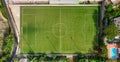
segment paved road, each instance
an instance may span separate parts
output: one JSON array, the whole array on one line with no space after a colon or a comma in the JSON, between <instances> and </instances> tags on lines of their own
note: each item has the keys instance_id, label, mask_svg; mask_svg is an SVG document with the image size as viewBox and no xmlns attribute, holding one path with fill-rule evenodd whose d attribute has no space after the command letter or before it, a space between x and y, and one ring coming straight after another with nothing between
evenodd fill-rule
<instances>
[{"instance_id":1,"label":"paved road","mask_svg":"<svg viewBox=\"0 0 120 62\"><path fill-rule=\"evenodd\" d=\"M15 29L15 28L12 17L9 12L9 9L8 8L5 0L2 0L2 2L4 6L6 13L7 14L10 25L12 28L14 35L14 44L13 49L11 53L11 55L8 62L12 62L13 59L16 53L18 43L17 40L18 42L17 33Z\"/></svg>"}]
</instances>

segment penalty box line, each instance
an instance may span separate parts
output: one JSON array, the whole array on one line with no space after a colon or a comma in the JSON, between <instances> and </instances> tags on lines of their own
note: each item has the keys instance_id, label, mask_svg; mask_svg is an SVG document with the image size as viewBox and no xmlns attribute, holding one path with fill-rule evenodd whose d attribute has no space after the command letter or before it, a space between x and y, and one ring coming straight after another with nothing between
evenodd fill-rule
<instances>
[{"instance_id":1,"label":"penalty box line","mask_svg":"<svg viewBox=\"0 0 120 62\"><path fill-rule=\"evenodd\" d=\"M29 15L34 16L34 21L35 19L34 24L36 28L36 25L36 16L34 14L23 14L23 8L22 10L22 28L21 26L22 31L22 35L23 35L23 23L24 21L23 20L23 16L25 15ZM23 50L23 40L24 42L23 36L22 36L22 48L19 48ZM36 40L36 33L35 33L34 37L35 42ZM34 43L36 46L36 42ZM29 25L27 24L26 24L27 26ZM36 29L35 30L35 31L36 32ZM28 40L27 38L26 40ZM27 37L28 39L28 36Z\"/></svg>"},{"instance_id":2,"label":"penalty box line","mask_svg":"<svg viewBox=\"0 0 120 62\"><path fill-rule=\"evenodd\" d=\"M36 23L36 16L34 16L34 21L35 29L35 33L34 38L35 36L35 42L34 40L35 44L35 48L37 46L36 41L37 43L36 38L36 26L37 28Z\"/></svg>"},{"instance_id":3,"label":"penalty box line","mask_svg":"<svg viewBox=\"0 0 120 62\"><path fill-rule=\"evenodd\" d=\"M96 16L97 16L97 20L96 18L97 22L97 26L98 24L98 17L99 19L98 14L85 14L85 21L87 18L87 16L93 16L91 17ZM98 30L97 28L97 33L96 34L98 35ZM97 44L98 42L98 36L97 37ZM93 25L92 30L93 31L94 27ZM94 31L93 33L92 31L92 35L94 35ZM91 25L91 24L90 23L90 25ZM91 29L90 28L90 30L91 30Z\"/></svg>"},{"instance_id":4,"label":"penalty box line","mask_svg":"<svg viewBox=\"0 0 120 62\"><path fill-rule=\"evenodd\" d=\"M30 15L30 16L34 16L34 24L36 28L36 17L35 14L22 14L24 16L24 15L27 16ZM59 33L60 33L60 38L59 38L60 39L60 46L59 47L60 47L60 53L62 48L61 46L61 24L60 24L60 30ZM36 29L35 29L35 35L34 36L35 37L35 43L34 43L35 44L34 46L36 46L37 43L36 43ZM61 23L61 15L60 15L60 23ZM60 13L61 14L61 13ZM22 19L23 19L23 18Z\"/></svg>"}]
</instances>

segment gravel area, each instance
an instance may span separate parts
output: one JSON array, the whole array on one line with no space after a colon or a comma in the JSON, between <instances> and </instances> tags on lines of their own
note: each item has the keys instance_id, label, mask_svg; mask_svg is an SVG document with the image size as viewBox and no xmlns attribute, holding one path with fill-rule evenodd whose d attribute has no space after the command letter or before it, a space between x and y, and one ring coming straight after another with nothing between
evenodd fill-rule
<instances>
[{"instance_id":1,"label":"gravel area","mask_svg":"<svg viewBox=\"0 0 120 62\"><path fill-rule=\"evenodd\" d=\"M20 33L20 6L16 5L10 5L11 10L16 24L18 30Z\"/></svg>"}]
</instances>

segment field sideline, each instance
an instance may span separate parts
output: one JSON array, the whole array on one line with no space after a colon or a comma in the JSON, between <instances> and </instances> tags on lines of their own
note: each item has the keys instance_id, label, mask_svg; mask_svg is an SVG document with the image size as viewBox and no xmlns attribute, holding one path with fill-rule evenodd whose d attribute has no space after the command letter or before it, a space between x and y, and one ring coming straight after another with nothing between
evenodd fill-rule
<instances>
[{"instance_id":1,"label":"field sideline","mask_svg":"<svg viewBox=\"0 0 120 62\"><path fill-rule=\"evenodd\" d=\"M21 16L20 27L20 49L21 53L76 53L80 52L83 53L87 53L93 50L93 43L96 42L97 42L97 32L99 11L98 12L99 8L98 6L68 6L70 7L66 6L43 6L45 7L39 6L22 6L20 9L21 13L20 18Z\"/></svg>"}]
</instances>

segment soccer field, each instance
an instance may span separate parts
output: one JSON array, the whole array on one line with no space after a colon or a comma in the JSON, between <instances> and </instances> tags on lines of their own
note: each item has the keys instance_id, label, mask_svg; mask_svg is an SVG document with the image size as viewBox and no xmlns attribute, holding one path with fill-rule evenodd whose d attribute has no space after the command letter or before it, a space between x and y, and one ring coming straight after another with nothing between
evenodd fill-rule
<instances>
[{"instance_id":1,"label":"soccer field","mask_svg":"<svg viewBox=\"0 0 120 62\"><path fill-rule=\"evenodd\" d=\"M79 52L84 53L88 53L88 52L93 50L94 42L97 42L97 32L99 11L99 7L97 6L23 6L19 9L21 10L21 14L20 19L21 19L20 24L20 52L23 53L74 53Z\"/></svg>"}]
</instances>

